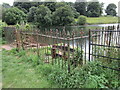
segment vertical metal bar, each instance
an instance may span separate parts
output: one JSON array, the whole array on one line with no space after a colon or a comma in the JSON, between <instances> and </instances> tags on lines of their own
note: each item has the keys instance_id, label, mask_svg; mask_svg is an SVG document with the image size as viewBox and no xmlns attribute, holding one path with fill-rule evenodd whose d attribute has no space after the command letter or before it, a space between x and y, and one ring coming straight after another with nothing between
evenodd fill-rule
<instances>
[{"instance_id":1,"label":"vertical metal bar","mask_svg":"<svg viewBox=\"0 0 120 90\"><path fill-rule=\"evenodd\" d=\"M52 52L53 54L52 49L53 42L52 35L52 29L50 29L51 40L51 44L50 49L51 47L51 55L52 57ZM52 66L53 64L53 56L52 58Z\"/></svg>"},{"instance_id":2,"label":"vertical metal bar","mask_svg":"<svg viewBox=\"0 0 120 90\"><path fill-rule=\"evenodd\" d=\"M38 30L36 30L37 38L37 53L38 57L40 57L39 54L39 43L38 39L39 41Z\"/></svg>"},{"instance_id":3,"label":"vertical metal bar","mask_svg":"<svg viewBox=\"0 0 120 90\"><path fill-rule=\"evenodd\" d=\"M89 62L90 60L91 62L90 58L91 54L90 56L91 52L90 54L91 46L91 42L90 37L91 39L91 34L90 33L91 33L89 28Z\"/></svg>"},{"instance_id":4,"label":"vertical metal bar","mask_svg":"<svg viewBox=\"0 0 120 90\"><path fill-rule=\"evenodd\" d=\"M63 36L64 40L63 45L63 56L65 64L64 64L66 68L66 52L65 49L66 51L65 46L65 40L66 42L65 38L66 34L64 29L63 32Z\"/></svg>"},{"instance_id":5,"label":"vertical metal bar","mask_svg":"<svg viewBox=\"0 0 120 90\"><path fill-rule=\"evenodd\" d=\"M73 49L72 56L72 60L75 60L74 53L74 31L72 31L72 45Z\"/></svg>"},{"instance_id":6,"label":"vertical metal bar","mask_svg":"<svg viewBox=\"0 0 120 90\"><path fill-rule=\"evenodd\" d=\"M62 55L62 59L61 57L62 61L62 70L63 68L63 55L64 57L63 53L64 55L63 44L63 40L61 40L61 45ZM62 33L64 31L61 31L61 35L60 37L63 38L63 34Z\"/></svg>"},{"instance_id":7,"label":"vertical metal bar","mask_svg":"<svg viewBox=\"0 0 120 90\"><path fill-rule=\"evenodd\" d=\"M67 38L68 46L68 73L70 73L70 46L69 39L70 41L69 35L69 33Z\"/></svg>"}]
</instances>

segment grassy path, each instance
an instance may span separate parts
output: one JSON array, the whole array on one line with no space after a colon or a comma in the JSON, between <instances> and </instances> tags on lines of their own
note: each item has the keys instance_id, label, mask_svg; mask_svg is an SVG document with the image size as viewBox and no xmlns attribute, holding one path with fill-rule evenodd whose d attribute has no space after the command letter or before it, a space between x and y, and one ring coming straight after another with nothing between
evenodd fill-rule
<instances>
[{"instance_id":1,"label":"grassy path","mask_svg":"<svg viewBox=\"0 0 120 90\"><path fill-rule=\"evenodd\" d=\"M45 88L56 87L54 86L50 86L52 85L51 82L46 79L43 75L39 73L39 74L35 71L35 67L33 67L31 63L22 61L17 57L12 55L8 55L8 54L3 52L2 60L3 62L3 68L2 70L3 74L2 72L3 78L3 88Z\"/></svg>"}]
</instances>

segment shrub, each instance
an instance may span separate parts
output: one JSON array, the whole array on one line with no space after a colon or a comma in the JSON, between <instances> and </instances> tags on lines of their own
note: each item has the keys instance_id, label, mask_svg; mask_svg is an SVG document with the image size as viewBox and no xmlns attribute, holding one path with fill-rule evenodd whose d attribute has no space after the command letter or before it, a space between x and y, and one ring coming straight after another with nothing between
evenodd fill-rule
<instances>
[{"instance_id":1,"label":"shrub","mask_svg":"<svg viewBox=\"0 0 120 90\"><path fill-rule=\"evenodd\" d=\"M7 9L3 12L3 19L2 17L3 21L4 21L9 25L14 25L21 22L21 21L25 21L26 19L26 14L22 11L19 9L15 7Z\"/></svg>"},{"instance_id":2,"label":"shrub","mask_svg":"<svg viewBox=\"0 0 120 90\"><path fill-rule=\"evenodd\" d=\"M86 24L86 17L82 15L83 16L79 16L78 19L77 23L80 25L82 25Z\"/></svg>"},{"instance_id":3,"label":"shrub","mask_svg":"<svg viewBox=\"0 0 120 90\"><path fill-rule=\"evenodd\" d=\"M82 67L80 68L78 67L71 71L71 73L68 73L62 70L55 68L57 69L52 70L52 72L47 76L48 78L49 79L53 81L55 82L53 83L58 83L59 87L62 88L118 88L119 86L118 82L119 83L118 77L117 79L118 76L116 72L117 71L113 71L109 69L105 69L101 67L97 66L97 64L101 64L101 62L97 61L93 61L95 62L90 62Z\"/></svg>"}]
</instances>

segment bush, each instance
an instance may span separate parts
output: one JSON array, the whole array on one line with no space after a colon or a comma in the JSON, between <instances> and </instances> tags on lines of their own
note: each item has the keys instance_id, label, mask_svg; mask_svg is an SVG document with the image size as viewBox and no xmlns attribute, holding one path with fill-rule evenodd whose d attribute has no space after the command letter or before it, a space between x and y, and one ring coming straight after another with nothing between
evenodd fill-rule
<instances>
[{"instance_id":1,"label":"bush","mask_svg":"<svg viewBox=\"0 0 120 90\"><path fill-rule=\"evenodd\" d=\"M25 21L26 20L26 16L27 16L24 12L19 9L15 7L7 9L3 12L3 19L2 17L3 21L4 21L9 25L14 25L21 22L21 21Z\"/></svg>"},{"instance_id":2,"label":"bush","mask_svg":"<svg viewBox=\"0 0 120 90\"><path fill-rule=\"evenodd\" d=\"M86 17L84 16L79 16L78 19L77 23L78 25L82 25L86 24Z\"/></svg>"},{"instance_id":3,"label":"bush","mask_svg":"<svg viewBox=\"0 0 120 90\"><path fill-rule=\"evenodd\" d=\"M99 62L93 61L95 62L90 62L82 67L80 68L78 67L71 71L71 73L66 73L68 72L55 68L57 69L51 70L53 71L49 74L47 74L48 76L47 75L48 79L49 79L53 81L55 82L53 83L58 83L60 89L61 88L118 88L119 86L119 82L118 78L117 71L113 71L109 69L105 69L101 67L97 66L97 64L101 64L101 62L97 61Z\"/></svg>"}]
</instances>

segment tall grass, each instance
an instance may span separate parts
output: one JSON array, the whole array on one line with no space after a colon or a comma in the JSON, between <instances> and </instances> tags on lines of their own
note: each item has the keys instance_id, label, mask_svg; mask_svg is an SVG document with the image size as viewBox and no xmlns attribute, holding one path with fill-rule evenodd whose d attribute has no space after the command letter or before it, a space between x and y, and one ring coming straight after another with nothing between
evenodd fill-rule
<instances>
[{"instance_id":1,"label":"tall grass","mask_svg":"<svg viewBox=\"0 0 120 90\"><path fill-rule=\"evenodd\" d=\"M25 51L17 52L16 53L16 49L14 49L9 51L3 50L2 60L3 64L2 71L3 79L2 83L3 81L3 88L49 88L53 87L52 88L56 87L56 84L52 84L52 81L48 81L47 78L41 73L37 71L40 70L40 68L38 69L36 69L40 66L41 67L47 67L41 64L41 65L36 65L37 56L33 55L27 56L25 53ZM48 71L48 68L47 69Z\"/></svg>"}]
</instances>

